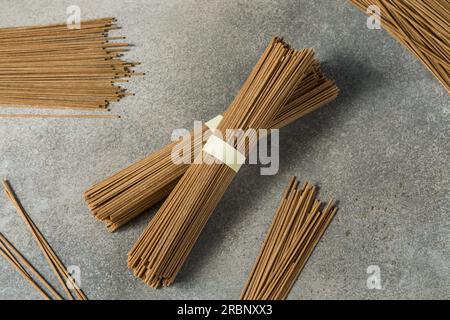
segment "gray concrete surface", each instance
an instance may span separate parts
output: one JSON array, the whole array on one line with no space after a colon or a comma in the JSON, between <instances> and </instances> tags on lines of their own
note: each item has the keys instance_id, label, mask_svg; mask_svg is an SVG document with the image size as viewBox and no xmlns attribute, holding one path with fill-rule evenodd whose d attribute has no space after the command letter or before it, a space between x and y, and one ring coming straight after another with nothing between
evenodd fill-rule
<instances>
[{"instance_id":1,"label":"gray concrete surface","mask_svg":"<svg viewBox=\"0 0 450 320\"><path fill-rule=\"evenodd\" d=\"M10 179L25 207L66 264L81 266L83 287L90 299L236 299L257 254L282 192L290 176L296 175L302 180L309 179L319 185L321 198L332 196L340 201L338 215L320 243L292 291L289 299L359 299L450 298L449 263L449 96L428 71L383 30L367 30L365 16L344 1L244 0L61 1L0 0L0 23L2 27L65 21L66 6L79 4L84 18L116 16L123 28L120 32L136 45L127 58L142 61L147 77L134 80L128 87L137 94L112 106L112 110L122 115L121 120L60 120L0 119L0 176ZM234 96L269 40L273 35L281 35L296 47L313 47L324 64L327 74L336 80L343 93L335 102L281 131L281 169L277 176L261 177L257 167L244 167L208 224L174 286L160 290L152 290L132 276L126 265L126 253L153 214L153 210L115 234L109 234L101 224L92 218L82 198L82 192L92 184L162 146L174 128L191 127L194 120L206 120L223 111ZM0 228L46 275L50 272L23 224L5 197L0 194ZM4 261L0 260L0 299L35 299L40 297ZM381 272L382 290L369 290L366 285L368 265L379 265Z\"/></svg>"}]
</instances>

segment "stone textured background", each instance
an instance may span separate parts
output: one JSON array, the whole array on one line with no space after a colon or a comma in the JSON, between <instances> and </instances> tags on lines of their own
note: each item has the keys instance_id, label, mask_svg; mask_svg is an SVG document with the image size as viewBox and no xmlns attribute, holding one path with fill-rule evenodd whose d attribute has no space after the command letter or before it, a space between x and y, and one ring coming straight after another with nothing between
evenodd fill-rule
<instances>
[{"instance_id":1,"label":"stone textured background","mask_svg":"<svg viewBox=\"0 0 450 320\"><path fill-rule=\"evenodd\" d=\"M81 266L83 287L90 299L236 299L257 254L282 192L290 176L297 175L302 181L309 179L320 186L320 198L332 196L339 201L339 212L292 290L290 299L359 299L450 298L449 255L449 96L423 65L384 31L366 29L366 17L345 1L243 0L62 1L0 0L0 25L4 27L66 21L66 6L78 4L84 18L116 16L124 29L114 35L124 34L135 46L126 58L140 61L147 77L134 79L128 87L137 94L112 106L112 111L123 116L118 120L68 120L0 119L0 176L9 179L29 213L66 264ZM164 145L174 128L191 127L194 120L207 120L224 110L233 98L270 39L279 34L295 47L313 47L323 62L326 73L337 82L343 94L335 102L281 131L281 170L277 176L261 177L257 167L244 167L210 220L173 287L160 290L152 290L131 275L126 265L126 253L153 214L152 210L114 235L109 234L101 224L92 218L82 198L82 192L91 185ZM26 228L5 197L0 194L0 231L12 240L46 275L51 274ZM0 299L30 299L41 298L5 261L0 260ZM378 265L381 270L383 290L368 290L366 286L368 265Z\"/></svg>"}]
</instances>

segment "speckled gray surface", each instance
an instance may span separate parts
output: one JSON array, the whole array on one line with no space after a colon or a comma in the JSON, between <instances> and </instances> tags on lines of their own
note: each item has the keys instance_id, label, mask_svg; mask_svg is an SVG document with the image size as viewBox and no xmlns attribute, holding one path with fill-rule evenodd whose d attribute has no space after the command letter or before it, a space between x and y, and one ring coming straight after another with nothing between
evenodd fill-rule
<instances>
[{"instance_id":1,"label":"speckled gray surface","mask_svg":"<svg viewBox=\"0 0 450 320\"><path fill-rule=\"evenodd\" d=\"M127 58L142 61L147 77L135 80L129 87L137 94L111 107L123 117L118 120L62 120L0 119L0 176L10 179L25 207L64 261L81 267L83 287L90 299L237 299L243 283L256 256L283 189L291 175L311 180L320 186L323 199L331 195L339 200L340 211L311 258L290 295L290 299L327 299L450 298L449 167L449 96L427 70L384 31L367 29L365 16L344 1L255 0L85 1L77 1L84 18L116 16L124 29L120 32L136 45ZM257 167L244 167L210 220L173 287L160 290L150 289L133 277L126 267L126 253L155 211L149 212L117 233L109 234L101 224L92 218L82 198L82 192L92 184L144 156L167 142L174 127L192 127L192 120L206 120L223 111L234 96L272 35L281 35L296 47L313 47L324 64L327 74L336 80L343 93L335 102L281 131L281 169L277 176L261 177ZM72 1L0 0L0 26L26 25L64 21L66 8ZM0 194L0 230L48 275L48 268L20 219L4 196ZM40 297L1 259L0 264L0 299L34 299ZM368 265L379 265L383 290L369 290L366 285Z\"/></svg>"}]
</instances>

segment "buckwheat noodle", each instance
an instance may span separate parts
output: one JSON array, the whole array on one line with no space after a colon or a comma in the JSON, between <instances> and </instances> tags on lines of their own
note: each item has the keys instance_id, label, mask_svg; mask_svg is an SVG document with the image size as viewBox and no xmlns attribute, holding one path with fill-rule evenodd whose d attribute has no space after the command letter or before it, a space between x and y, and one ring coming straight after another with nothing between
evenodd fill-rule
<instances>
[{"instance_id":1,"label":"buckwheat noodle","mask_svg":"<svg viewBox=\"0 0 450 320\"><path fill-rule=\"evenodd\" d=\"M69 29L66 24L7 28L0 28L0 106L7 107L21 107L62 109L67 108L71 109L95 111L106 111L109 104L131 94L117 84L133 76L138 75L132 68L139 63L123 61L120 56L128 50L129 44L122 41L126 37L112 37L108 35L109 31L118 29L115 17L81 21L80 29ZM70 118L86 118L86 115L77 117L71 116L64 116ZM2 114L3 118L12 116ZM95 119L100 116L90 116ZM44 119L48 116L39 116ZM58 117L63 118L64 114Z\"/></svg>"},{"instance_id":2,"label":"buckwheat noodle","mask_svg":"<svg viewBox=\"0 0 450 320\"><path fill-rule=\"evenodd\" d=\"M36 269L9 241L4 235L0 233L0 255L13 266L16 271L27 281L35 288L38 293L42 295L44 299L51 300L51 296L41 287L43 286L55 296L57 300L62 300L62 297L53 288L48 282ZM33 278L31 274L33 274L36 278L40 280L41 284ZM26 270L27 267L29 271Z\"/></svg>"},{"instance_id":3,"label":"buckwheat noodle","mask_svg":"<svg viewBox=\"0 0 450 320\"><path fill-rule=\"evenodd\" d=\"M207 221L235 176L237 172L225 163L214 163L215 159L207 152L203 151L198 155L200 164L191 164L128 254L128 265L135 275L151 287L166 286L172 284ZM295 89L306 75L314 62L314 50L308 49L297 51L292 49L280 39L274 38L268 47L228 109L214 134L231 129L243 130L269 128L272 120L293 93ZM228 137L223 141L238 150L243 150L249 140ZM202 163L201 159L207 162L212 164Z\"/></svg>"},{"instance_id":4,"label":"buckwheat noodle","mask_svg":"<svg viewBox=\"0 0 450 320\"><path fill-rule=\"evenodd\" d=\"M450 93L450 2L447 0L435 0L431 1L413 0L351 0L349 1L362 11L366 13L369 6L373 5L377 6L381 11L381 26L410 51L425 65Z\"/></svg>"},{"instance_id":5,"label":"buckwheat noodle","mask_svg":"<svg viewBox=\"0 0 450 320\"><path fill-rule=\"evenodd\" d=\"M71 292L70 288L71 287L74 289L75 297L81 300L87 300L87 298L83 291L79 288L75 281L68 272L67 269L43 235L29 216L21 204L8 181L2 181L4 191L8 198L15 208L17 212L24 222L35 239L38 246L65 292L67 296L70 300L75 300L75 299ZM71 283L69 287L68 283Z\"/></svg>"},{"instance_id":6,"label":"buckwheat noodle","mask_svg":"<svg viewBox=\"0 0 450 320\"><path fill-rule=\"evenodd\" d=\"M307 182L300 188L297 179L293 177L284 193L259 255L241 294L241 300L279 300L286 299L292 287L313 251L318 242L332 220L337 210L331 201L321 209L323 205L320 200L316 200L316 188L311 184Z\"/></svg>"},{"instance_id":7,"label":"buckwheat noodle","mask_svg":"<svg viewBox=\"0 0 450 320\"><path fill-rule=\"evenodd\" d=\"M167 197L181 177L185 173L189 166L188 164L175 164L171 158L171 153L177 142L173 142L106 179L95 184L84 193L85 200L94 217L105 223L108 229L113 232L155 204ZM308 74L302 80L288 100L278 112L270 124L270 128L281 128L306 115L333 100L337 97L339 91L334 82L326 78L320 69L319 61L315 61L309 70ZM191 134L194 140L189 146L193 160L196 155L195 151L201 149L204 137ZM207 137L210 133L208 127L204 125L202 135Z\"/></svg>"}]
</instances>

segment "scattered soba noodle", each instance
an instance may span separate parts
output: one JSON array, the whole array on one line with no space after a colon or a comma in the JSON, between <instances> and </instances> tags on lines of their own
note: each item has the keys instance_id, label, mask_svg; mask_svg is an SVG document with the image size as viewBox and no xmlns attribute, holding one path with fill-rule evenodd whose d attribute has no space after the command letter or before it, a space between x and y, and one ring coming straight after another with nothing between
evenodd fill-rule
<instances>
[{"instance_id":1,"label":"scattered soba noodle","mask_svg":"<svg viewBox=\"0 0 450 320\"><path fill-rule=\"evenodd\" d=\"M316 199L316 188L307 182L300 189L298 180L293 177L284 193L259 255L242 292L241 299L246 300L279 300L286 299L291 289L317 244L333 218L337 210L331 201L321 210L322 202Z\"/></svg>"},{"instance_id":2,"label":"scattered soba noodle","mask_svg":"<svg viewBox=\"0 0 450 320\"><path fill-rule=\"evenodd\" d=\"M69 299L74 300L76 298L80 300L87 300L86 296L69 273L67 269L45 238L24 209L14 192L8 181L5 180L2 182L5 193L28 228L36 241L41 251ZM1 243L2 254L12 265L16 267L17 271L21 273L46 299L50 299L49 295L41 290L31 277L20 264L16 258L14 258L11 252L15 253L17 257L35 273L32 266L30 267L18 251L14 249L12 245L4 238L0 237ZM55 299L61 299L61 296L48 287L49 286L44 279L43 285L54 295ZM76 296L74 297L72 293L71 288Z\"/></svg>"},{"instance_id":3,"label":"scattered soba noodle","mask_svg":"<svg viewBox=\"0 0 450 320\"><path fill-rule=\"evenodd\" d=\"M105 18L82 21L79 29L69 29L66 24L59 24L39 26L4 28L0 28L0 106L9 107L25 107L59 109L64 108L94 111L106 111L109 104L131 94L117 84L126 81L129 77L140 74L132 70L138 63L124 61L120 58L123 52L128 51L129 43L114 41L125 39L124 37L108 37L108 31L118 29L115 18ZM89 117L87 114L77 118ZM65 116L59 115L60 119Z\"/></svg>"},{"instance_id":4,"label":"scattered soba noodle","mask_svg":"<svg viewBox=\"0 0 450 320\"><path fill-rule=\"evenodd\" d=\"M51 296L41 287L43 286L58 300L62 300L61 296L36 269L11 243L4 235L0 233L0 253L16 270L22 277L26 280L47 300L51 300ZM41 285L34 279L32 275L40 281ZM25 269L28 268L29 272Z\"/></svg>"},{"instance_id":5,"label":"scattered soba noodle","mask_svg":"<svg viewBox=\"0 0 450 320\"><path fill-rule=\"evenodd\" d=\"M418 58L433 74L444 86L450 94L450 2L446 0L423 1L419 0L349 0L364 13L372 14L372 12L367 12L368 7L372 5L378 6L381 11L381 26L386 30Z\"/></svg>"}]
</instances>

